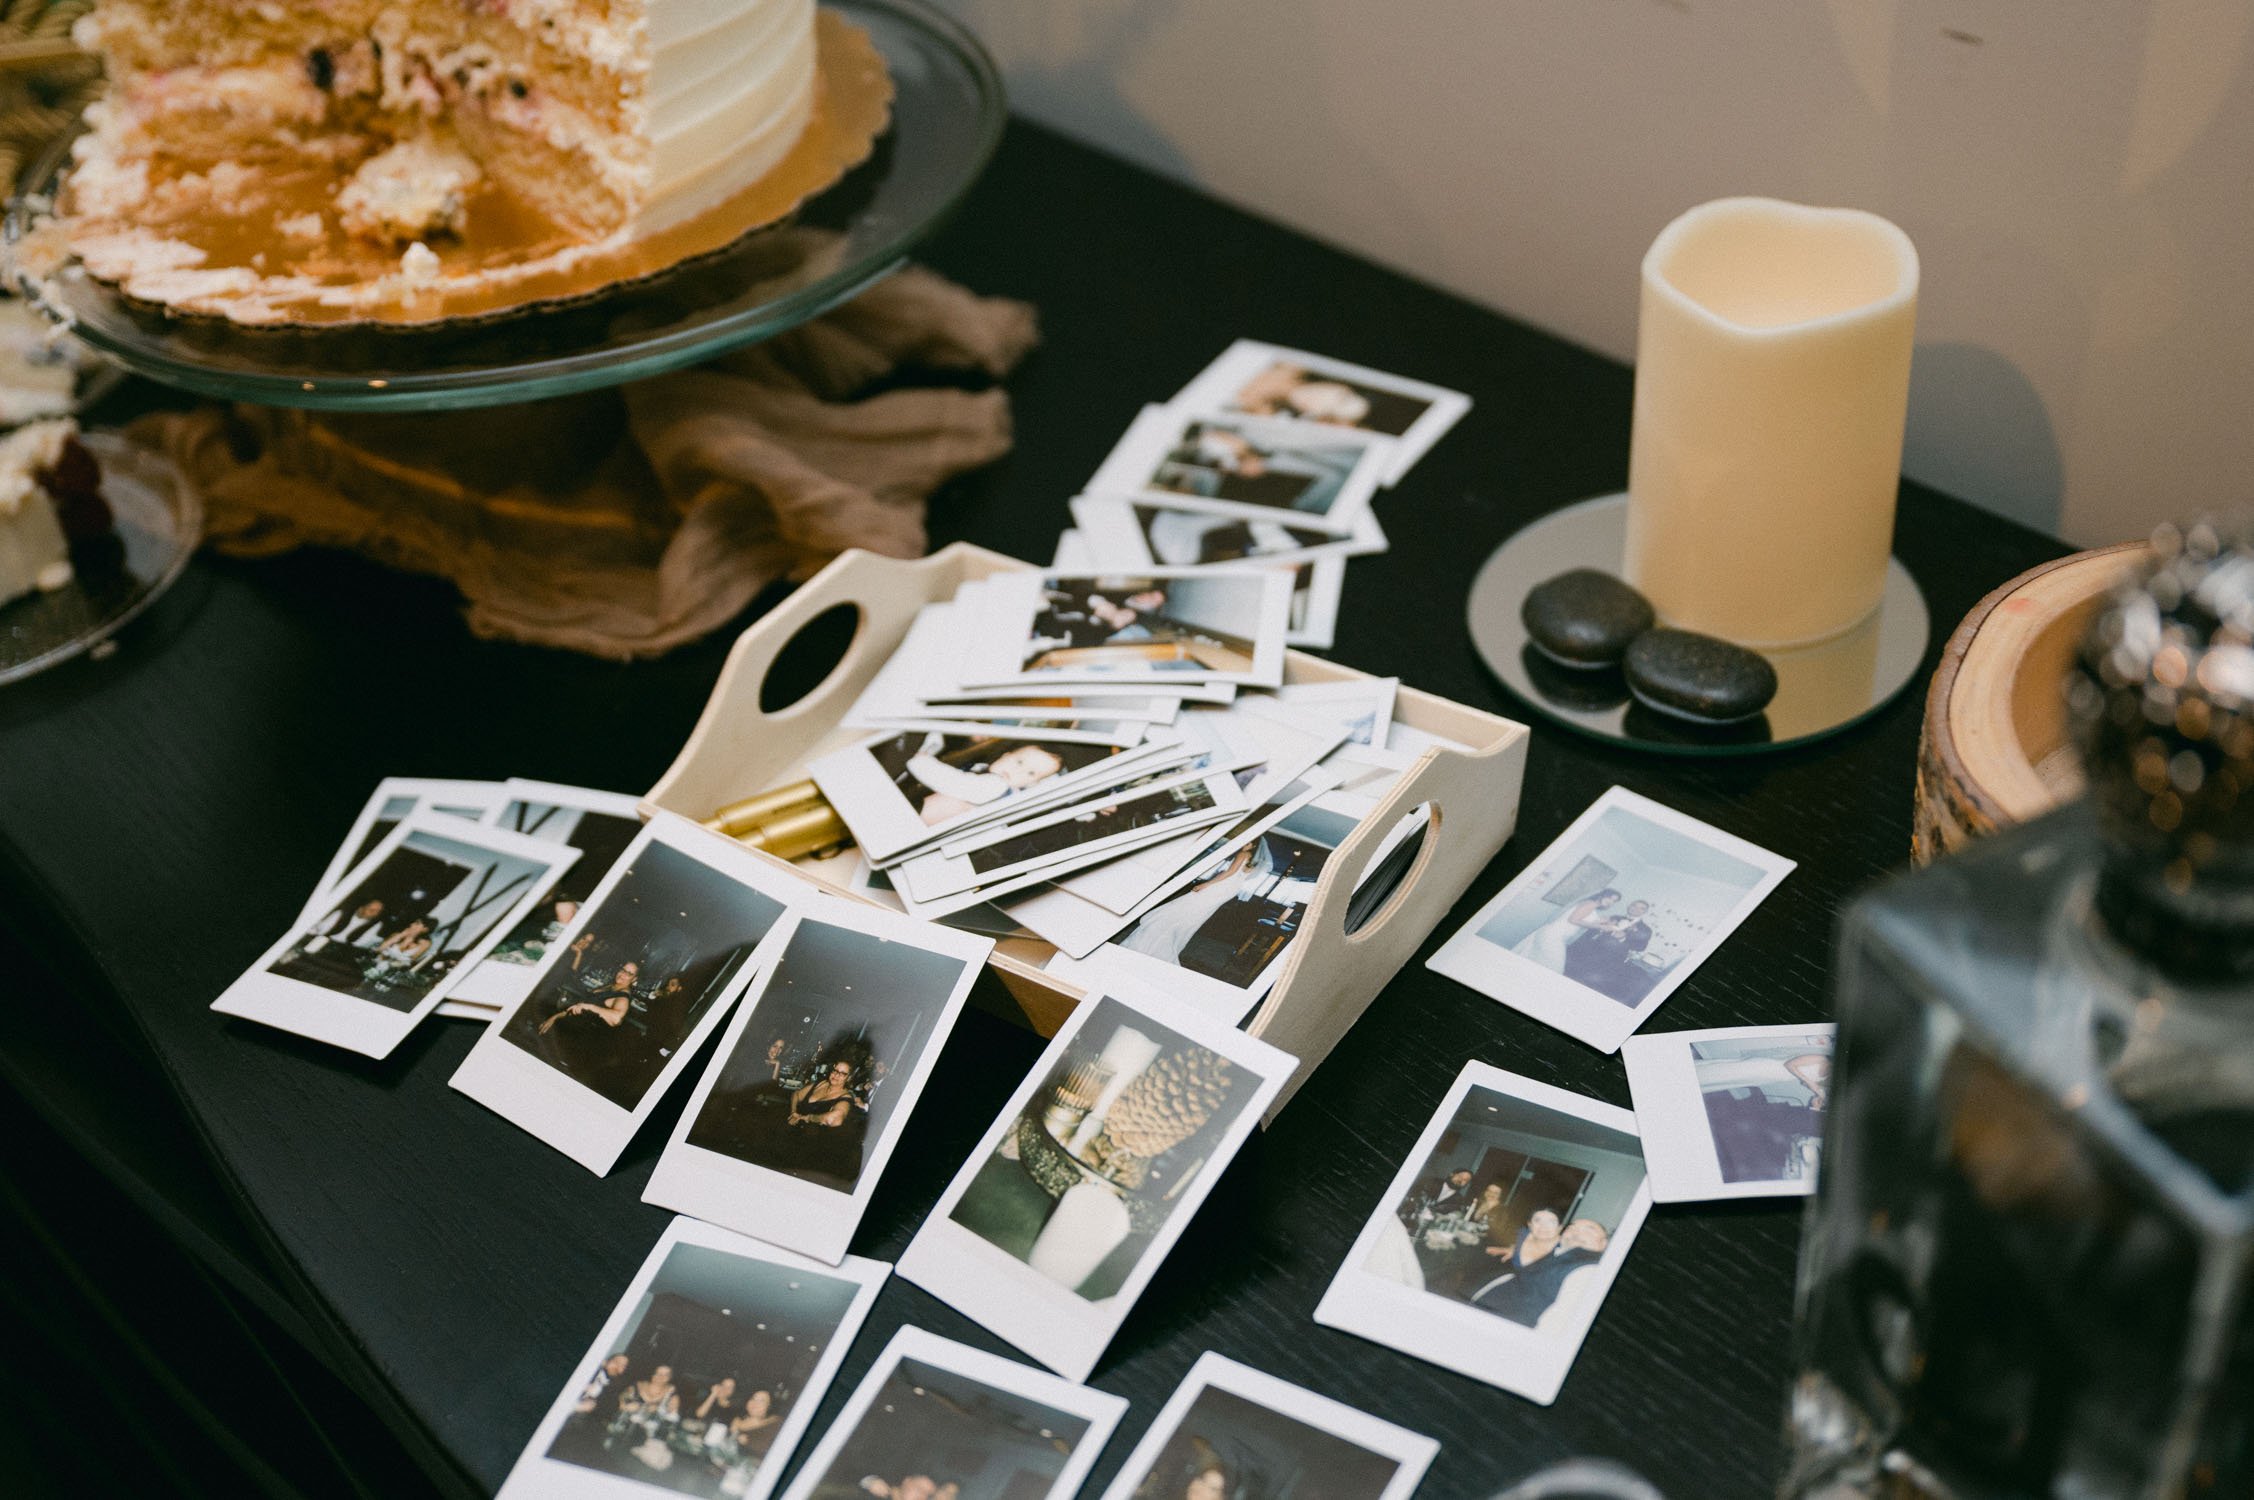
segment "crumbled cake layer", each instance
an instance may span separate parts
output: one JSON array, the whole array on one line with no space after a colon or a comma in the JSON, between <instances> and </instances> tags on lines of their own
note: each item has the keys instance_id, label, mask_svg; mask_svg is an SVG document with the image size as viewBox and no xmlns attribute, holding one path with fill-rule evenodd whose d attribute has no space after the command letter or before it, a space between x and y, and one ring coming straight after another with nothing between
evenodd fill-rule
<instances>
[{"instance_id":1,"label":"crumbled cake layer","mask_svg":"<svg viewBox=\"0 0 2254 1500\"><path fill-rule=\"evenodd\" d=\"M511 246L527 257L650 232L713 208L757 180L792 151L814 110L816 66L813 0L102 0L77 35L103 56L111 82L75 152L62 206L71 246L88 270L154 300L189 304L232 296L280 304L314 295L331 302L347 284L396 279L366 274L370 249L392 261L399 281L423 283L463 270L491 270L491 254L451 255L454 246ZM397 294L381 284L364 289L371 301Z\"/></svg>"}]
</instances>

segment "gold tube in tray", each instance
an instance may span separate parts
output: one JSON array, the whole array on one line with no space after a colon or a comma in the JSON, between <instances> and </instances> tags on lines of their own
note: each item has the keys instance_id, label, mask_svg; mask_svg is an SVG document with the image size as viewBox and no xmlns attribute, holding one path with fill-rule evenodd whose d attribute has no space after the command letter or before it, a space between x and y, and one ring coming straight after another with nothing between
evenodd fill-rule
<instances>
[{"instance_id":1,"label":"gold tube in tray","mask_svg":"<svg viewBox=\"0 0 2254 1500\"><path fill-rule=\"evenodd\" d=\"M1452 743L1426 750L1327 862L1278 978L1246 1023L1246 1031L1300 1058L1301 1067L1270 1109L1271 1116L1369 1005L1507 840L1514 826L1528 743L1525 725L1403 686L1396 697L1396 720ZM737 639L696 728L671 767L643 800L643 808L700 819L745 797L748 790L799 778L812 759L864 737L839 722L899 643L924 603L951 598L964 583L1032 565L960 542L918 561L900 561L847 550ZM774 713L760 708L761 688L778 655L816 618L839 606L857 611L861 623L843 656L813 693ZM989 964L1035 1029L1052 1034L1084 997L1080 989L1046 974L1047 945L1013 938L998 945ZM1392 825L1421 805L1431 818L1420 851L1392 894L1352 932L1347 931L1350 897ZM1366 675L1298 652L1285 653L1285 682L1342 682Z\"/></svg>"},{"instance_id":2,"label":"gold tube in tray","mask_svg":"<svg viewBox=\"0 0 2254 1500\"><path fill-rule=\"evenodd\" d=\"M706 827L733 837L751 831L781 815L809 805L824 803L817 785L810 778L800 780L729 804L701 821Z\"/></svg>"},{"instance_id":3,"label":"gold tube in tray","mask_svg":"<svg viewBox=\"0 0 2254 1500\"><path fill-rule=\"evenodd\" d=\"M841 847L851 840L841 817L824 801L817 805L796 808L736 837L737 841L748 847L761 850L783 860L791 860L829 849Z\"/></svg>"}]
</instances>

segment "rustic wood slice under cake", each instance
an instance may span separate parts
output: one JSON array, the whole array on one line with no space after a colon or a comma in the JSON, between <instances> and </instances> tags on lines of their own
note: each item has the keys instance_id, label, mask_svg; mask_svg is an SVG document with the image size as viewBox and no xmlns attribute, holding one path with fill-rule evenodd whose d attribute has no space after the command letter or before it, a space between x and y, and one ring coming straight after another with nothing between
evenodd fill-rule
<instances>
[{"instance_id":1,"label":"rustic wood slice under cake","mask_svg":"<svg viewBox=\"0 0 2254 1500\"><path fill-rule=\"evenodd\" d=\"M2039 815L2080 793L2080 774L2068 738L2062 685L2073 654L2108 590L2149 550L2144 543L2126 543L2066 557L2021 574L1984 597L1952 633L1930 687L1921 734L1912 857L1921 866L1979 837Z\"/></svg>"}]
</instances>

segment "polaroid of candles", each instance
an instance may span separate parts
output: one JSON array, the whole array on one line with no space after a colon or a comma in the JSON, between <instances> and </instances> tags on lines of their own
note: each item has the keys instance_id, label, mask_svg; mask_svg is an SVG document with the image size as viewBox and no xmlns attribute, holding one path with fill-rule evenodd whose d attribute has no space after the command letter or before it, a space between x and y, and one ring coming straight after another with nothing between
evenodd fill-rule
<instances>
[{"instance_id":1,"label":"polaroid of candles","mask_svg":"<svg viewBox=\"0 0 2254 1500\"><path fill-rule=\"evenodd\" d=\"M1829 1100L1835 1028L1827 1024L1717 1029L1631 1037L1622 1049L1656 1202L1810 1195L1815 1191Z\"/></svg>"},{"instance_id":2,"label":"polaroid of candles","mask_svg":"<svg viewBox=\"0 0 2254 1500\"><path fill-rule=\"evenodd\" d=\"M1009 1500L1067 1500L1076 1493L1127 1406L1124 1400L909 1326L895 1335L784 1494L784 1500L818 1500L867 1493L896 1500L928 1500L961 1474L1010 1473Z\"/></svg>"},{"instance_id":3,"label":"polaroid of candles","mask_svg":"<svg viewBox=\"0 0 2254 1500\"><path fill-rule=\"evenodd\" d=\"M1554 1400L1650 1208L1652 1195L1634 1114L1476 1062L1466 1065L1358 1236L1317 1309L1316 1320L1547 1405Z\"/></svg>"},{"instance_id":4,"label":"polaroid of candles","mask_svg":"<svg viewBox=\"0 0 2254 1500\"><path fill-rule=\"evenodd\" d=\"M663 1233L537 1428L498 1493L497 1500L615 1500L683 1491L757 1500L771 1494L890 1271L884 1264L852 1257L830 1267L687 1218L676 1218Z\"/></svg>"},{"instance_id":5,"label":"polaroid of candles","mask_svg":"<svg viewBox=\"0 0 2254 1500\"><path fill-rule=\"evenodd\" d=\"M771 959L788 910L806 894L803 878L672 814L660 814L637 835L571 921L551 942L524 998L490 1025L452 1077L450 1084L600 1175L606 1174L668 1086L727 1015L729 1007ZM558 851L564 847L525 840L535 847Z\"/></svg>"},{"instance_id":6,"label":"polaroid of candles","mask_svg":"<svg viewBox=\"0 0 2254 1500\"><path fill-rule=\"evenodd\" d=\"M1166 1254L1294 1070L1294 1058L1156 992L1089 997L1080 1004L931 1213L898 1265L898 1272L1061 1374L1084 1381Z\"/></svg>"},{"instance_id":7,"label":"polaroid of candles","mask_svg":"<svg viewBox=\"0 0 2254 1500\"><path fill-rule=\"evenodd\" d=\"M1795 863L1617 786L1606 793L1428 960L1427 966L1606 1052L1614 1052L1794 868Z\"/></svg>"},{"instance_id":8,"label":"polaroid of candles","mask_svg":"<svg viewBox=\"0 0 2254 1500\"><path fill-rule=\"evenodd\" d=\"M570 848L492 829L442 812L406 812L303 918L212 1004L213 1009L375 1057L386 1057L539 900L578 854Z\"/></svg>"}]
</instances>

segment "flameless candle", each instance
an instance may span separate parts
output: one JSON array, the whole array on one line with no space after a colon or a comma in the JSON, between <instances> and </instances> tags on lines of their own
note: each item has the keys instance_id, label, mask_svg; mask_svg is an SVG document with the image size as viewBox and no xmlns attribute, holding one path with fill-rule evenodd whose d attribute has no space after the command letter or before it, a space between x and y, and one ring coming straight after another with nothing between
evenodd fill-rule
<instances>
[{"instance_id":1,"label":"flameless candle","mask_svg":"<svg viewBox=\"0 0 2254 1500\"><path fill-rule=\"evenodd\" d=\"M1822 640L1861 623L1880 603L1888 564L1905 419L1918 283L1916 250L1898 226L1865 211L1813 208L1762 198L1731 198L1693 208L1662 230L1643 260L1625 573L1667 624L1761 647Z\"/></svg>"}]
</instances>

